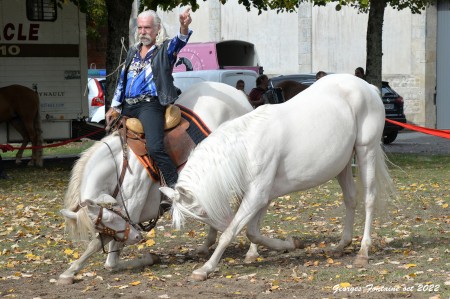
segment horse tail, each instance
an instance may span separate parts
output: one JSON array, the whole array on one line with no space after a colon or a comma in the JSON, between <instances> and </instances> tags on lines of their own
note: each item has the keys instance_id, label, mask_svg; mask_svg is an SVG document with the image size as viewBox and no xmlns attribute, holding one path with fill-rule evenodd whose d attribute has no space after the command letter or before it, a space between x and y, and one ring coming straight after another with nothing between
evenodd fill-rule
<instances>
[{"instance_id":1,"label":"horse tail","mask_svg":"<svg viewBox=\"0 0 450 299\"><path fill-rule=\"evenodd\" d=\"M377 194L380 199L381 204L385 203L396 196L396 191L394 183L390 175L386 162L388 159L380 144L380 146L377 148L376 165L376 174Z\"/></svg>"},{"instance_id":2,"label":"horse tail","mask_svg":"<svg viewBox=\"0 0 450 299\"><path fill-rule=\"evenodd\" d=\"M41 113L40 106L40 101L38 93L36 91L37 105L37 111L35 115L33 120L33 124L36 136L36 145L38 148L36 149L37 157L36 156L38 165L42 166L42 161L43 151L42 146L43 142L43 138L42 133L43 135L41 120L41 116L40 111Z\"/></svg>"},{"instance_id":3,"label":"horse tail","mask_svg":"<svg viewBox=\"0 0 450 299\"><path fill-rule=\"evenodd\" d=\"M388 159L381 145L376 148L375 165L375 176L376 194L376 198L374 202L374 209L376 212L385 211L387 205L391 199L395 198L396 194L395 186L393 181L391 177L386 163ZM360 180L358 180L357 193L362 195L363 191L363 187ZM360 198L360 196L357 197Z\"/></svg>"}]
</instances>

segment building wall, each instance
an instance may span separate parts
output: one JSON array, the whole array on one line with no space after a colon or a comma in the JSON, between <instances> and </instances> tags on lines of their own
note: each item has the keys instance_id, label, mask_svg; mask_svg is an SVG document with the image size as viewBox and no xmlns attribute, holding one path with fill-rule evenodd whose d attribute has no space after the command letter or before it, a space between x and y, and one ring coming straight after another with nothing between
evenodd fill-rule
<instances>
[{"instance_id":1,"label":"building wall","mask_svg":"<svg viewBox=\"0 0 450 299\"><path fill-rule=\"evenodd\" d=\"M335 3L322 7L314 6L310 3L302 3L296 13L278 13L274 11L266 11L258 15L257 9L252 9L248 12L237 0L228 0L224 6L217 0L210 0L205 2L199 2L200 9L192 13L193 21L191 27L194 31L191 42L214 41L236 39L248 41L254 44L259 54L259 60L266 74L271 75L299 73L314 73L320 70L335 73L354 73L354 69L359 66L365 67L366 55L366 32L368 15L359 13L351 7L344 7L339 11L335 10ZM404 97L405 111L408 121L422 126L434 127L436 122L436 109L434 103L434 95L436 83L436 7L431 7L419 15L414 15L408 10L398 11L388 7L385 13L383 33L383 80L389 81L391 86ZM184 9L177 9L170 13L159 12L169 33L174 34L179 30L178 15Z\"/></svg>"}]
</instances>

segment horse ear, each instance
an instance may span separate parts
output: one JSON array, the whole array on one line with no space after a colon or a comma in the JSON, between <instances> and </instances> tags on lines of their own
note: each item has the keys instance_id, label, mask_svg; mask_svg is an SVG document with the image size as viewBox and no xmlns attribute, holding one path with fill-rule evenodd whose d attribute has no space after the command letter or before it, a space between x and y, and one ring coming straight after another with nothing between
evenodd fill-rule
<instances>
[{"instance_id":1,"label":"horse ear","mask_svg":"<svg viewBox=\"0 0 450 299\"><path fill-rule=\"evenodd\" d=\"M100 205L95 201L91 199L85 199L81 202L80 206L84 207L88 206L89 207L100 207Z\"/></svg>"},{"instance_id":2,"label":"horse ear","mask_svg":"<svg viewBox=\"0 0 450 299\"><path fill-rule=\"evenodd\" d=\"M169 187L160 187L159 190L166 196L170 199L173 200L175 196L175 190Z\"/></svg>"},{"instance_id":3,"label":"horse ear","mask_svg":"<svg viewBox=\"0 0 450 299\"><path fill-rule=\"evenodd\" d=\"M77 213L74 212L66 209L63 209L59 212L61 212L63 216L69 219L77 219Z\"/></svg>"}]
</instances>

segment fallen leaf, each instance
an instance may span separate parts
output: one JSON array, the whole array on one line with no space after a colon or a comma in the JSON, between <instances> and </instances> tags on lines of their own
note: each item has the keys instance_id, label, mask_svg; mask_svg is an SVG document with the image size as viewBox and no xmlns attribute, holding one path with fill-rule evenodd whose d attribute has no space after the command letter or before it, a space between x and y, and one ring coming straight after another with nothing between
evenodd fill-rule
<instances>
[{"instance_id":1,"label":"fallen leaf","mask_svg":"<svg viewBox=\"0 0 450 299\"><path fill-rule=\"evenodd\" d=\"M415 264L405 264L407 265L399 266L399 268L402 268L407 269L418 266Z\"/></svg>"},{"instance_id":2,"label":"fallen leaf","mask_svg":"<svg viewBox=\"0 0 450 299\"><path fill-rule=\"evenodd\" d=\"M65 249L64 252L66 255L72 255L73 254L73 250L71 249Z\"/></svg>"}]
</instances>

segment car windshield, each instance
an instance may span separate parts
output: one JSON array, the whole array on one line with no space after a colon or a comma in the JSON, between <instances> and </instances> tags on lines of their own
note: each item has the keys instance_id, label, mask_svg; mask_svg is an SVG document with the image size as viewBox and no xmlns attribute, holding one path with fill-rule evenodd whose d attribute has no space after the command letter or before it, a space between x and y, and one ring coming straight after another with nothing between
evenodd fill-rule
<instances>
[{"instance_id":1,"label":"car windshield","mask_svg":"<svg viewBox=\"0 0 450 299\"><path fill-rule=\"evenodd\" d=\"M316 80L315 75L307 74L301 74L299 75L284 75L276 77L271 78L270 80L272 87L273 87L282 82L283 81L289 80L296 81L303 84L309 85L313 84Z\"/></svg>"},{"instance_id":2,"label":"car windshield","mask_svg":"<svg viewBox=\"0 0 450 299\"><path fill-rule=\"evenodd\" d=\"M391 96L397 96L398 98L398 94L392 89L391 89L389 85L383 85L382 88L382 97Z\"/></svg>"}]
</instances>

